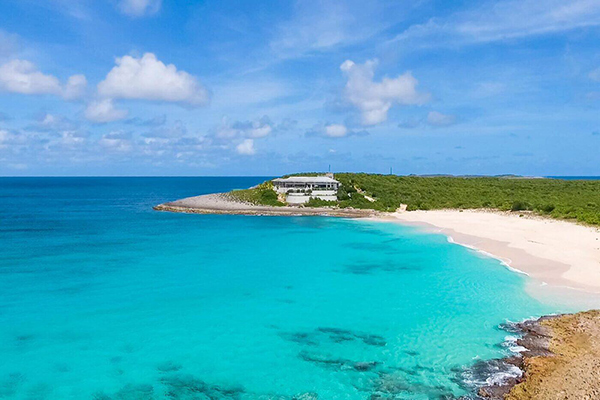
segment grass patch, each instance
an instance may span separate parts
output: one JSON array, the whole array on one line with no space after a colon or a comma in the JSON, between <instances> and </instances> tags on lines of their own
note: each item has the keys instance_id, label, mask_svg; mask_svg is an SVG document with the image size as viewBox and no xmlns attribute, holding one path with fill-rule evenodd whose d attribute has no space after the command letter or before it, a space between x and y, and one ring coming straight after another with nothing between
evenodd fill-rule
<instances>
[{"instance_id":1,"label":"grass patch","mask_svg":"<svg viewBox=\"0 0 600 400\"><path fill-rule=\"evenodd\" d=\"M234 199L244 202L257 205L276 206L284 206L285 204L279 201L277 194L273 189L273 186L270 180L250 189L238 190L231 191L230 194Z\"/></svg>"}]
</instances>

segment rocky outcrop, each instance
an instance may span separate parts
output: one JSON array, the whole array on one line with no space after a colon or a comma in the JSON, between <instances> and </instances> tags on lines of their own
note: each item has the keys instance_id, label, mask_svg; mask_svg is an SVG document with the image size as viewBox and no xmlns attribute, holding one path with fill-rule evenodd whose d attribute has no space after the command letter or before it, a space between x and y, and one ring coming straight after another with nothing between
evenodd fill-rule
<instances>
[{"instance_id":1,"label":"rocky outcrop","mask_svg":"<svg viewBox=\"0 0 600 400\"><path fill-rule=\"evenodd\" d=\"M523 370L522 376L508 379L499 384L488 385L480 388L478 395L485 399L508 400L600 399L600 310L594 310L585 312L544 317L536 320L525 321L514 326L523 336L517 340L517 345L524 347L520 357L501 360L505 362L511 362Z\"/></svg>"}]
</instances>

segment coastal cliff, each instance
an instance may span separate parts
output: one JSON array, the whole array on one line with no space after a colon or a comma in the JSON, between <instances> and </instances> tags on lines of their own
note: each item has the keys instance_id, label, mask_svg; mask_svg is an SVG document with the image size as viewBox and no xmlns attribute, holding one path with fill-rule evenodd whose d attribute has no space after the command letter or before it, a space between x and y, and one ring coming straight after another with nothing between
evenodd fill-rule
<instances>
[{"instance_id":1,"label":"coastal cliff","mask_svg":"<svg viewBox=\"0 0 600 400\"><path fill-rule=\"evenodd\" d=\"M524 370L523 377L516 379L511 379L503 385L494 385L481 388L478 394L484 398L498 400L502 399L511 400L600 399L600 309L572 314L543 317L537 320L527 321L516 325L516 329L523 333L523 337L517 340L517 344L525 348L521 358L512 357L503 361L518 366Z\"/></svg>"}]
</instances>

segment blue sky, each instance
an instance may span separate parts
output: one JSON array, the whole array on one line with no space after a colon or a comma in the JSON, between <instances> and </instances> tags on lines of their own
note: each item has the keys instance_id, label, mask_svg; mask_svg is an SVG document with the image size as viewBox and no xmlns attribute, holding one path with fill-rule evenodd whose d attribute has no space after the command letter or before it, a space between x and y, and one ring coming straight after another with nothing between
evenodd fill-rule
<instances>
[{"instance_id":1,"label":"blue sky","mask_svg":"<svg viewBox=\"0 0 600 400\"><path fill-rule=\"evenodd\" d=\"M5 0L0 3L0 175L275 175L298 171L358 171L405 174L416 173L560 175L600 175L600 0L414 1L287 1L61 0Z\"/></svg>"}]
</instances>

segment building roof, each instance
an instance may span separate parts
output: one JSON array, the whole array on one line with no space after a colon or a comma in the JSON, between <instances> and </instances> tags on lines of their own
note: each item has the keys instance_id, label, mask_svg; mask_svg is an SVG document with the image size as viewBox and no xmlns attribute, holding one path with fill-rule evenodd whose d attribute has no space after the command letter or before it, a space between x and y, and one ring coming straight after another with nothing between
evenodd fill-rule
<instances>
[{"instance_id":1,"label":"building roof","mask_svg":"<svg viewBox=\"0 0 600 400\"><path fill-rule=\"evenodd\" d=\"M286 183L284 182L291 183L339 183L338 181L329 177L323 176L310 177L302 176L292 176L294 177L282 178L278 178L273 180L273 182L278 183Z\"/></svg>"}]
</instances>

